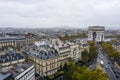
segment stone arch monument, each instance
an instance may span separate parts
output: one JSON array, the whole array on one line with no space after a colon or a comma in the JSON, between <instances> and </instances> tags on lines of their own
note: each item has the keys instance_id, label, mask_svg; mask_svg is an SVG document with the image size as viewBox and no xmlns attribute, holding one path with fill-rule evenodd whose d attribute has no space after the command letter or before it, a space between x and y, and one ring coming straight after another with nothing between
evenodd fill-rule
<instances>
[{"instance_id":1,"label":"stone arch monument","mask_svg":"<svg viewBox=\"0 0 120 80\"><path fill-rule=\"evenodd\" d=\"M88 40L90 41L94 40L93 41L99 42L104 41L104 37L105 27L101 26L89 26L88 31Z\"/></svg>"}]
</instances>

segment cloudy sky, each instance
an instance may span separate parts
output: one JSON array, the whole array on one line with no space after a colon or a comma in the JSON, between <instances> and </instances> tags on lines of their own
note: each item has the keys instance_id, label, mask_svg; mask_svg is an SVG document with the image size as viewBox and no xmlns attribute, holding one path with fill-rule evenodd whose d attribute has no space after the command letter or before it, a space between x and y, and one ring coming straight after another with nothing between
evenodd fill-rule
<instances>
[{"instance_id":1,"label":"cloudy sky","mask_svg":"<svg viewBox=\"0 0 120 80\"><path fill-rule=\"evenodd\" d=\"M0 0L0 27L27 27L31 28L36 27L57 27L61 26L76 27L84 28L89 26L90 25L100 25L105 26L108 28L119 28L120 26L120 0Z\"/></svg>"}]
</instances>

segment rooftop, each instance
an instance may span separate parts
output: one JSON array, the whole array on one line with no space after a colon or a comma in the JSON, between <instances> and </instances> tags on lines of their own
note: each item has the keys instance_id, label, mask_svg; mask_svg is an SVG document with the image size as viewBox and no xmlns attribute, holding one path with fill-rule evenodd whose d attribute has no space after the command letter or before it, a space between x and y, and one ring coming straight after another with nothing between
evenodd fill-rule
<instances>
[{"instance_id":1,"label":"rooftop","mask_svg":"<svg viewBox=\"0 0 120 80\"><path fill-rule=\"evenodd\" d=\"M7 72L0 72L0 80L4 80L5 79L11 75L11 73Z\"/></svg>"},{"instance_id":2,"label":"rooftop","mask_svg":"<svg viewBox=\"0 0 120 80\"><path fill-rule=\"evenodd\" d=\"M0 55L0 64L8 62L17 60L24 59L24 56L19 53L18 53L14 51L8 51L6 54L2 55Z\"/></svg>"},{"instance_id":3,"label":"rooftop","mask_svg":"<svg viewBox=\"0 0 120 80\"><path fill-rule=\"evenodd\" d=\"M87 44L80 44L84 47L87 47L89 45Z\"/></svg>"},{"instance_id":4,"label":"rooftop","mask_svg":"<svg viewBox=\"0 0 120 80\"><path fill-rule=\"evenodd\" d=\"M15 78L17 76L29 68L29 67L34 66L33 63L29 62L28 64L27 62L23 64L22 63L11 66L13 67L7 70L5 71L7 72L0 72L0 80L3 80L4 79L12 74L11 78L12 77Z\"/></svg>"},{"instance_id":5,"label":"rooftop","mask_svg":"<svg viewBox=\"0 0 120 80\"><path fill-rule=\"evenodd\" d=\"M105 27L103 26L89 26L88 30L97 31L104 31L105 29Z\"/></svg>"},{"instance_id":6,"label":"rooftop","mask_svg":"<svg viewBox=\"0 0 120 80\"><path fill-rule=\"evenodd\" d=\"M35 42L35 46L39 47L44 46L48 46L49 45L48 41L37 41L39 42Z\"/></svg>"},{"instance_id":7,"label":"rooftop","mask_svg":"<svg viewBox=\"0 0 120 80\"><path fill-rule=\"evenodd\" d=\"M9 71L9 72L13 74L13 77L16 77L17 76L26 70L30 67L33 66L33 63L27 63L21 64L23 63L19 64L18 64L12 67Z\"/></svg>"},{"instance_id":8,"label":"rooftop","mask_svg":"<svg viewBox=\"0 0 120 80\"><path fill-rule=\"evenodd\" d=\"M89 28L106 28L103 26L89 26Z\"/></svg>"},{"instance_id":9,"label":"rooftop","mask_svg":"<svg viewBox=\"0 0 120 80\"><path fill-rule=\"evenodd\" d=\"M39 42L39 44L35 45L34 45L30 48L27 50L26 49L27 54L37 57L43 60L45 60L55 57L59 56L58 51L50 46L50 45L45 42Z\"/></svg>"},{"instance_id":10,"label":"rooftop","mask_svg":"<svg viewBox=\"0 0 120 80\"><path fill-rule=\"evenodd\" d=\"M120 42L115 42L112 44L119 46L120 46Z\"/></svg>"},{"instance_id":11,"label":"rooftop","mask_svg":"<svg viewBox=\"0 0 120 80\"><path fill-rule=\"evenodd\" d=\"M26 38L22 36L16 37L15 36L9 37L4 37L0 36L0 40L21 40Z\"/></svg>"}]
</instances>

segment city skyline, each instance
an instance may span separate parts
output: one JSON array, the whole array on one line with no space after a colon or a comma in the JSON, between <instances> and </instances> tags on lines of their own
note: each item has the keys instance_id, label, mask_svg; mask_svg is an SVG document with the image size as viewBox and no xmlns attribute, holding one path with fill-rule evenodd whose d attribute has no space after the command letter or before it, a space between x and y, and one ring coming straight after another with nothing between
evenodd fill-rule
<instances>
[{"instance_id":1,"label":"city skyline","mask_svg":"<svg viewBox=\"0 0 120 80\"><path fill-rule=\"evenodd\" d=\"M13 0L1 0L0 3L0 28L8 27L19 28L43 28L41 27L48 28L56 27L58 28L62 26L66 26L71 28L75 27L76 28L85 28L85 29L89 26L104 26L108 29L120 29L119 26L120 28L119 19L120 21L119 15L120 7L119 5L120 1L118 0L100 0L102 1L94 0L90 0L92 1L86 0L56 0L24 0L17 1Z\"/></svg>"}]
</instances>

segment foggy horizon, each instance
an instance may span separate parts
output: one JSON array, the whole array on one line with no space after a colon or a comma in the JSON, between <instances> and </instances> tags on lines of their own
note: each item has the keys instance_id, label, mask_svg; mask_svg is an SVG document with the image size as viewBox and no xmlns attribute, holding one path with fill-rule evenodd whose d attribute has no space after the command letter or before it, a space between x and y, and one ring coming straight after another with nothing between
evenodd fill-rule
<instances>
[{"instance_id":1,"label":"foggy horizon","mask_svg":"<svg viewBox=\"0 0 120 80\"><path fill-rule=\"evenodd\" d=\"M120 4L119 6L120 1L118 0L99 0L101 1L95 0L56 0L18 0L0 0L0 28L12 27L13 28L48 28L66 26L72 28L80 28L80 29L84 28L85 29L89 27L87 26L105 26L107 30L108 29L120 29L120 22L119 24L120 18L120 14L119 16L120 10Z\"/></svg>"}]
</instances>

